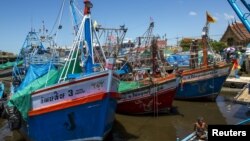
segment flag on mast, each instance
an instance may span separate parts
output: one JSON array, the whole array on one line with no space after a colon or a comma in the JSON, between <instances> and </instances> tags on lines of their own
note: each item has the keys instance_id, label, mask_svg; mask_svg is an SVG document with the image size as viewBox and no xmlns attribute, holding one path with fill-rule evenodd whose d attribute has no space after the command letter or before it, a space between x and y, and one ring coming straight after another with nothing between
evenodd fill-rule
<instances>
[{"instance_id":1,"label":"flag on mast","mask_svg":"<svg viewBox=\"0 0 250 141\"><path fill-rule=\"evenodd\" d=\"M206 11L207 18L207 22L214 23L216 22L215 18L214 18L207 12Z\"/></svg>"}]
</instances>

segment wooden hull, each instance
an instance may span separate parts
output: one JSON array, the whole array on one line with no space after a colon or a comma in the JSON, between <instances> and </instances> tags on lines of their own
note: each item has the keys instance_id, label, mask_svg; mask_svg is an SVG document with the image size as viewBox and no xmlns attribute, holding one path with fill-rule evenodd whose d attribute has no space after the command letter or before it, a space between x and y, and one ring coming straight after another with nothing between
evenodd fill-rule
<instances>
[{"instance_id":1,"label":"wooden hull","mask_svg":"<svg viewBox=\"0 0 250 141\"><path fill-rule=\"evenodd\" d=\"M178 99L188 100L199 99L210 99L214 100L218 95L219 94L224 83L229 74L231 69L231 65L223 65L223 64L215 68L214 67L206 68L202 68L191 70L184 71L182 75L181 75L179 87L178 91L175 98Z\"/></svg>"},{"instance_id":2,"label":"wooden hull","mask_svg":"<svg viewBox=\"0 0 250 141\"><path fill-rule=\"evenodd\" d=\"M104 138L111 129L113 124L117 102L117 89L119 81L111 71L106 71L85 77L65 82L43 89L37 91L33 93L31 99L32 105L32 109L29 113L29 117L26 125L21 129L27 135L30 140L42 141L47 140L103 140Z\"/></svg>"},{"instance_id":3,"label":"wooden hull","mask_svg":"<svg viewBox=\"0 0 250 141\"><path fill-rule=\"evenodd\" d=\"M177 91L177 88L178 84L175 77L171 79L166 79L166 80L156 84L153 84L142 87L121 93L121 97L122 97L118 102L117 111L118 113L129 114L140 114L151 113L160 112L171 108L173 103L174 97Z\"/></svg>"}]
</instances>

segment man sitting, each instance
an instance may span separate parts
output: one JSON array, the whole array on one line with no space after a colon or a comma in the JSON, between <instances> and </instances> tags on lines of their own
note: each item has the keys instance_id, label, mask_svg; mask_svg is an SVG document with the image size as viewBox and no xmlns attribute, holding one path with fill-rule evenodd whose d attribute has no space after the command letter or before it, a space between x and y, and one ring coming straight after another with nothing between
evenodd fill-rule
<instances>
[{"instance_id":1,"label":"man sitting","mask_svg":"<svg viewBox=\"0 0 250 141\"><path fill-rule=\"evenodd\" d=\"M197 121L194 126L194 130L196 133L197 138L200 140L206 140L207 138L206 129L207 131L207 126L202 117L199 117L197 120Z\"/></svg>"}]
</instances>

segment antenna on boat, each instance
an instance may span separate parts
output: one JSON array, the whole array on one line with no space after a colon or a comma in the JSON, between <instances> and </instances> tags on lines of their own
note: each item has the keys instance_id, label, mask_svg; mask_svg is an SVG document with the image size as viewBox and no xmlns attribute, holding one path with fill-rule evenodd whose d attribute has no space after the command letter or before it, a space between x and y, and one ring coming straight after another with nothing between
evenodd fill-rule
<instances>
[{"instance_id":1,"label":"antenna on boat","mask_svg":"<svg viewBox=\"0 0 250 141\"><path fill-rule=\"evenodd\" d=\"M33 28L33 16L31 16L31 31L32 33L34 29Z\"/></svg>"}]
</instances>

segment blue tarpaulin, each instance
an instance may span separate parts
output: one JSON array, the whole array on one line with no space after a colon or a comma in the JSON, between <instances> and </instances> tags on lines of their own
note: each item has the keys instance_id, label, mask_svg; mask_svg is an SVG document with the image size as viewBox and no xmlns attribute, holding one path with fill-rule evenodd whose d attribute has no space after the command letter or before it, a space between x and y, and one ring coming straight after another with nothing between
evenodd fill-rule
<instances>
[{"instance_id":1,"label":"blue tarpaulin","mask_svg":"<svg viewBox=\"0 0 250 141\"><path fill-rule=\"evenodd\" d=\"M189 60L190 56L188 55L172 54L174 55L172 55L168 57L166 58L168 59L166 59L169 64L174 65L172 64L177 63L179 67L180 66L189 66Z\"/></svg>"},{"instance_id":2,"label":"blue tarpaulin","mask_svg":"<svg viewBox=\"0 0 250 141\"><path fill-rule=\"evenodd\" d=\"M4 85L1 81L0 83L0 100L3 96L4 92Z\"/></svg>"},{"instance_id":3,"label":"blue tarpaulin","mask_svg":"<svg viewBox=\"0 0 250 141\"><path fill-rule=\"evenodd\" d=\"M28 72L27 73L24 79L21 84L17 89L17 91L20 91L21 90L33 81L45 74L50 70L48 69L53 69L54 67L55 66L51 65L51 63L46 63L48 64L42 64L36 65L38 64L34 65L34 64L29 66Z\"/></svg>"}]
</instances>

